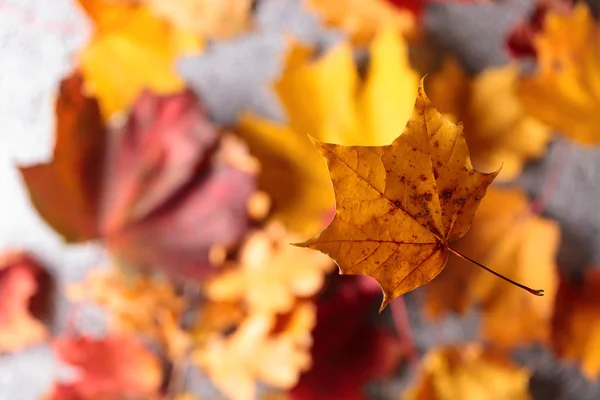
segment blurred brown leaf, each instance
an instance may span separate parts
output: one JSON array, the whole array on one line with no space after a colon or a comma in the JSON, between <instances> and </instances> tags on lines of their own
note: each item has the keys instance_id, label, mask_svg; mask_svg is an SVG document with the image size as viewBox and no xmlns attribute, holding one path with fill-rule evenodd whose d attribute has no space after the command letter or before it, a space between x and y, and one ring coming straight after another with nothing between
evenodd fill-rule
<instances>
[{"instance_id":1,"label":"blurred brown leaf","mask_svg":"<svg viewBox=\"0 0 600 400\"><path fill-rule=\"evenodd\" d=\"M193 362L207 373L216 387L228 398L234 400L254 400L256 391L256 383L260 382L281 389L289 389L297 383L301 373L309 369L311 364L309 349L312 343L311 330L315 323L315 310L313 305L307 302L298 304L290 315L284 326L275 330L277 321L274 315L262 314L251 315L239 325L235 331L229 335L215 334L201 347L192 354Z\"/></svg>"},{"instance_id":2,"label":"blurred brown leaf","mask_svg":"<svg viewBox=\"0 0 600 400\"><path fill-rule=\"evenodd\" d=\"M446 269L426 287L426 313L434 319L450 311L464 313L470 305L477 304L482 308L482 333L484 338L498 345L508 347L532 341L548 342L550 336L552 312L558 283L555 258L558 247L560 232L557 224L532 214L526 197L521 191L513 189L500 189L491 187L482 201L469 232L453 245L455 249L512 279L537 288L544 288L544 297L536 297L505 282L462 259L451 258Z\"/></svg>"},{"instance_id":3,"label":"blurred brown leaf","mask_svg":"<svg viewBox=\"0 0 600 400\"><path fill-rule=\"evenodd\" d=\"M553 323L552 339L554 349L559 356L566 360L577 362L584 374L591 380L597 380L600 372L600 271L591 268L585 271L582 282L570 281L563 277L560 281L554 314Z\"/></svg>"},{"instance_id":4,"label":"blurred brown leaf","mask_svg":"<svg viewBox=\"0 0 600 400\"><path fill-rule=\"evenodd\" d=\"M65 338L57 338L54 343L54 350L60 360L77 368L80 376L75 380L68 383L56 382L47 398L49 400L101 400L124 399L159 399L159 391L163 374L159 360L138 341L132 337L126 336L112 336L102 339L94 339L83 336Z\"/></svg>"},{"instance_id":5,"label":"blurred brown leaf","mask_svg":"<svg viewBox=\"0 0 600 400\"><path fill-rule=\"evenodd\" d=\"M33 257L26 252L18 251L0 253L0 294L2 301L0 308L0 353L19 351L29 346L45 341L49 337L45 325L33 315L31 311L32 301L36 295L43 294L45 303L49 301L49 293L39 293L41 280L46 277L47 273Z\"/></svg>"},{"instance_id":6,"label":"blurred brown leaf","mask_svg":"<svg viewBox=\"0 0 600 400\"><path fill-rule=\"evenodd\" d=\"M290 242L299 241L301 237L288 233L280 223L271 223L263 229L252 234L242 247L238 266L228 271L225 271L206 283L205 290L208 297L215 301L227 301L231 302L243 300L251 314L258 313L272 314L289 312L294 306L297 297L309 297L315 295L323 285L326 273L333 269L334 265L326 255L289 245Z\"/></svg>"},{"instance_id":7,"label":"blurred brown leaf","mask_svg":"<svg viewBox=\"0 0 600 400\"><path fill-rule=\"evenodd\" d=\"M436 348L425 355L419 377L412 387L402 397L406 400L469 400L498 399L527 400L531 399L528 390L530 373L524 368L518 366L511 361L507 355L496 351L484 348L477 344L467 344L459 346Z\"/></svg>"},{"instance_id":8,"label":"blurred brown leaf","mask_svg":"<svg viewBox=\"0 0 600 400\"><path fill-rule=\"evenodd\" d=\"M533 40L538 57L537 71L531 76L523 78L518 92L528 113L543 121L573 140L583 144L594 144L600 142L600 135L598 114L600 91L600 33L597 22L593 19L586 2L578 2L570 14L553 10L546 15L543 31Z\"/></svg>"},{"instance_id":9,"label":"blurred brown leaf","mask_svg":"<svg viewBox=\"0 0 600 400\"><path fill-rule=\"evenodd\" d=\"M49 163L19 168L26 184L32 202L46 222L69 242L78 242L95 238L99 236L98 215L101 204L102 176L108 137L96 100L85 96L82 92L82 77L77 72L61 82L59 93L55 108L57 118L56 127L56 138L53 160Z\"/></svg>"}]
</instances>

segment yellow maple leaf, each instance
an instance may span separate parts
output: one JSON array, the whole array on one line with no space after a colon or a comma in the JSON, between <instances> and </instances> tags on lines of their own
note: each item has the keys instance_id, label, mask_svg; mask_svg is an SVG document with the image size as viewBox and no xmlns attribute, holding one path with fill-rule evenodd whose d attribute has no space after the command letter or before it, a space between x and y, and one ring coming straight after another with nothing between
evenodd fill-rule
<instances>
[{"instance_id":1,"label":"yellow maple leaf","mask_svg":"<svg viewBox=\"0 0 600 400\"><path fill-rule=\"evenodd\" d=\"M533 39L537 53L538 61L537 70L532 76L523 78L519 90L520 96L528 112L579 143L592 144L600 142L599 120L597 111L600 106L600 31L589 10L586 3L577 3L569 16L550 10L546 16L543 32Z\"/></svg>"},{"instance_id":2,"label":"yellow maple leaf","mask_svg":"<svg viewBox=\"0 0 600 400\"><path fill-rule=\"evenodd\" d=\"M167 1L161 0L143 0L153 12L169 21L175 26L185 31L194 32L204 38L230 38L243 32L250 27L250 17L253 0L171 0Z\"/></svg>"},{"instance_id":3,"label":"yellow maple leaf","mask_svg":"<svg viewBox=\"0 0 600 400\"><path fill-rule=\"evenodd\" d=\"M110 268L92 271L84 283L74 284L69 288L69 294L72 299L82 301L92 301L110 312L109 323L111 331L127 334L138 334L158 341L174 359L181 356L189 344L188 335L179 326L179 322L186 308L186 301L176 293L175 287L169 282L161 278L142 275L125 275L117 269Z\"/></svg>"},{"instance_id":4,"label":"yellow maple leaf","mask_svg":"<svg viewBox=\"0 0 600 400\"><path fill-rule=\"evenodd\" d=\"M323 226L325 213L333 207L333 195L328 175L307 136L309 134L323 141L347 144L380 145L391 142L398 134L410 116L418 81L417 75L409 66L406 43L390 29L380 32L371 44L371 63L365 80L361 82L352 54L352 47L347 43L341 44L316 61L311 60L312 51L299 45L294 45L288 55L283 74L275 84L275 89L288 115L288 125L281 125L250 114L243 115L239 122L239 131L264 167L259 179L260 187L271 195L273 203L273 218L280 219L292 230L304 233L314 233Z\"/></svg>"},{"instance_id":5,"label":"yellow maple leaf","mask_svg":"<svg viewBox=\"0 0 600 400\"><path fill-rule=\"evenodd\" d=\"M251 400L255 398L256 386L257 381L282 389L289 389L297 383L300 373L310 368L311 360L309 350L312 344L311 330L316 322L315 307L309 302L298 304L290 315L283 329L273 332L277 321L274 315L264 314L251 315L241 323L235 332L228 336L214 335L191 355L193 362L207 373L216 387L232 400Z\"/></svg>"},{"instance_id":6,"label":"yellow maple leaf","mask_svg":"<svg viewBox=\"0 0 600 400\"><path fill-rule=\"evenodd\" d=\"M214 301L225 301L232 302L243 300L251 313L285 313L290 311L294 306L297 297L307 297L315 295L323 286L325 274L333 268L333 264L325 255L287 245L288 243L299 239L297 235L288 234L283 226L277 223L272 223L262 230L256 232L249 237L241 250L240 263L238 267L220 274L205 285L205 294Z\"/></svg>"},{"instance_id":7,"label":"yellow maple leaf","mask_svg":"<svg viewBox=\"0 0 600 400\"><path fill-rule=\"evenodd\" d=\"M419 377L412 387L403 396L403 400L453 400L457 399L470 400L495 399L527 400L531 398L528 391L530 374L526 369L515 364L504 354L490 349L486 349L477 344L466 344L458 346L436 348L425 355Z\"/></svg>"},{"instance_id":8,"label":"yellow maple leaf","mask_svg":"<svg viewBox=\"0 0 600 400\"><path fill-rule=\"evenodd\" d=\"M476 168L490 169L502 164L502 170L497 179L504 180L514 179L520 174L524 162L542 155L551 136L550 128L535 118L528 115L519 100L517 92L520 74L518 66L511 63L502 67L490 68L473 78L468 78L466 74L454 59L448 58L444 62L440 71L432 76L427 85L430 97L438 109L443 113L449 113L454 118L464 123L465 135L471 154L473 164Z\"/></svg>"},{"instance_id":9,"label":"yellow maple leaf","mask_svg":"<svg viewBox=\"0 0 600 400\"><path fill-rule=\"evenodd\" d=\"M469 232L453 246L456 250L489 266L499 273L521 281L532 282L544 288L545 297L535 297L523 291L516 290L507 283L492 276L485 271L474 268L462 259L451 260L447 268L427 286L426 311L434 319L448 311L463 313L472 304L479 304L482 312L482 334L484 338L500 346L509 347L526 342L548 342L551 330L551 322L558 281L555 259L559 241L559 229L556 223L533 215L525 195L520 190L491 188L480 205Z\"/></svg>"},{"instance_id":10,"label":"yellow maple leaf","mask_svg":"<svg viewBox=\"0 0 600 400\"><path fill-rule=\"evenodd\" d=\"M87 89L99 99L104 117L108 118L129 107L143 89L149 89L161 94L172 93L183 89L184 84L176 72L175 62L178 57L186 53L200 50L203 44L201 38L195 34L177 29L143 5L117 3L106 0L78 0L94 23L96 29L91 40L82 50L79 55L80 68L86 80Z\"/></svg>"},{"instance_id":11,"label":"yellow maple leaf","mask_svg":"<svg viewBox=\"0 0 600 400\"><path fill-rule=\"evenodd\" d=\"M415 17L413 13L408 10L400 9L394 6L385 0L307 0L308 7L318 12L329 26L337 27L347 32L352 40L354 44L366 44L371 41L379 29L383 26L390 27L399 33L411 33L415 28Z\"/></svg>"},{"instance_id":12,"label":"yellow maple leaf","mask_svg":"<svg viewBox=\"0 0 600 400\"><path fill-rule=\"evenodd\" d=\"M402 134L388 146L347 146L323 143L314 140L315 145L327 162L335 192L336 212L334 219L324 231L300 245L321 251L334 259L344 274L362 274L372 276L381 285L384 295L381 310L393 299L430 281L442 271L448 259L448 242L462 237L468 230L478 205L498 172L482 173L472 169L468 149L461 127L443 118L426 96L421 82L413 113Z\"/></svg>"}]
</instances>

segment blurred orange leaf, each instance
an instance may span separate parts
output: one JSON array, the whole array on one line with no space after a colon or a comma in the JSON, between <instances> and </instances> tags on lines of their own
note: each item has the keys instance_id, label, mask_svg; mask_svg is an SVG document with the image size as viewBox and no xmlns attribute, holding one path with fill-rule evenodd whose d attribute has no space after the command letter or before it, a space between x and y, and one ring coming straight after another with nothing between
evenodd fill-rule
<instances>
[{"instance_id":1,"label":"blurred orange leaf","mask_svg":"<svg viewBox=\"0 0 600 400\"><path fill-rule=\"evenodd\" d=\"M572 12L568 13L552 10L546 15L543 31L533 40L538 57L537 71L530 77L523 78L519 92L520 96L527 111L573 140L583 144L592 144L600 142L600 132L597 128L600 123L597 110L600 106L600 67L600 33L598 25L591 15L586 3L577 3Z\"/></svg>"},{"instance_id":2,"label":"blurred orange leaf","mask_svg":"<svg viewBox=\"0 0 600 400\"><path fill-rule=\"evenodd\" d=\"M285 313L290 311L296 302L296 297L309 297L315 295L323 285L326 273L333 268L333 263L324 255L289 245L290 242L299 240L299 236L288 234L282 224L272 223L262 230L254 233L249 237L242 248L238 267L220 274L206 284L205 290L208 297L215 301L227 301L232 302L242 300L246 303L250 313Z\"/></svg>"},{"instance_id":3,"label":"blurred orange leaf","mask_svg":"<svg viewBox=\"0 0 600 400\"><path fill-rule=\"evenodd\" d=\"M432 76L427 85L430 97L439 110L464 123L465 135L475 167L483 169L493 169L502 163L502 170L497 179L506 180L514 179L520 174L524 162L543 155L546 145L551 138L551 131L549 127L527 114L519 100L517 93L520 75L519 68L514 64L488 69L470 79L454 59L448 58L444 62L440 71Z\"/></svg>"},{"instance_id":4,"label":"blurred orange leaf","mask_svg":"<svg viewBox=\"0 0 600 400\"><path fill-rule=\"evenodd\" d=\"M577 362L584 374L591 380L596 380L600 374L600 358L599 354L600 344L600 274L597 269L587 269L583 276L583 280L579 282L575 281L571 282L563 277L560 282L553 321L553 330L552 334L553 346L557 354L564 359Z\"/></svg>"},{"instance_id":5,"label":"blurred orange leaf","mask_svg":"<svg viewBox=\"0 0 600 400\"><path fill-rule=\"evenodd\" d=\"M386 0L307 0L307 5L322 15L328 25L339 28L348 33L353 43L364 45L369 43L381 28L392 28L398 34L411 32L415 27L415 17L413 13L407 10L395 7Z\"/></svg>"},{"instance_id":6,"label":"blurred orange leaf","mask_svg":"<svg viewBox=\"0 0 600 400\"><path fill-rule=\"evenodd\" d=\"M253 0L172 0L168 1L158 0L141 0L146 3L151 11L157 15L161 16L172 23L172 25L184 31L193 32L204 38L229 38L242 33L249 28Z\"/></svg>"},{"instance_id":7,"label":"blurred orange leaf","mask_svg":"<svg viewBox=\"0 0 600 400\"><path fill-rule=\"evenodd\" d=\"M351 46L347 43L341 44L316 61L311 60L311 50L295 44L289 52L282 76L275 84L275 89L288 114L288 125L280 125L254 115L244 114L239 121L239 131L263 166L259 184L273 199L273 218L280 219L292 230L313 235L323 226L326 214L333 206L333 194L327 173L308 138L307 133L323 141L348 144L381 145L391 142L398 134L398 127L403 126L409 118L415 98L407 93L415 93L419 79L409 65L407 48L402 38L389 29L378 34L370 46L371 60L366 79L361 81L353 58Z\"/></svg>"},{"instance_id":8,"label":"blurred orange leaf","mask_svg":"<svg viewBox=\"0 0 600 400\"><path fill-rule=\"evenodd\" d=\"M32 315L31 310L32 300L40 288L39 283L45 272L35 259L26 253L18 251L19 252L6 252L0 255L0 293L2 297L2 304L0 308L0 353L18 351L35 344L45 341L49 335L43 323ZM45 302L50 300L46 297Z\"/></svg>"},{"instance_id":9,"label":"blurred orange leaf","mask_svg":"<svg viewBox=\"0 0 600 400\"><path fill-rule=\"evenodd\" d=\"M483 263L498 272L513 279L530 283L545 289L544 297L535 297L524 291L516 290L509 284L479 269L474 268L462 259L451 260L447 268L427 286L426 312L434 318L450 311L462 313L472 304L478 304L482 311L482 333L484 338L498 345L509 347L528 342L548 342L550 338L552 315L558 282L555 259L558 248L560 232L556 223L532 214L526 197L520 190L491 188L481 203L470 230L464 237L455 243L454 248L460 252Z\"/></svg>"},{"instance_id":10,"label":"blurred orange leaf","mask_svg":"<svg viewBox=\"0 0 600 400\"><path fill-rule=\"evenodd\" d=\"M442 271L448 259L448 242L462 237L468 230L480 201L497 173L482 173L474 170L470 162L468 149L461 127L443 118L426 97L421 83L412 116L402 134L388 146L347 146L324 143L314 140L315 145L327 162L336 194L336 214L330 225L318 235L299 245L321 251L334 259L343 274L362 274L374 277L382 287L384 296L381 310L393 299L430 281Z\"/></svg>"},{"instance_id":11,"label":"blurred orange leaf","mask_svg":"<svg viewBox=\"0 0 600 400\"><path fill-rule=\"evenodd\" d=\"M112 117L116 112L127 110L143 89L149 89L160 94L168 94L182 90L184 86L175 69L175 60L184 53L199 51L202 47L202 40L195 34L177 29L167 21L156 15L146 6L131 2L118 2L107 0L79 0L80 4L95 24L96 30L90 42L79 54L80 67L87 82L87 89L99 98L104 118Z\"/></svg>"},{"instance_id":12,"label":"blurred orange leaf","mask_svg":"<svg viewBox=\"0 0 600 400\"><path fill-rule=\"evenodd\" d=\"M59 359L77 368L80 376L74 381L67 383L56 383L47 400L89 400L127 398L159 399L159 391L162 380L162 370L159 361L137 340L128 336L111 336L104 339L93 339L83 336L68 338L60 338L55 340L54 349Z\"/></svg>"},{"instance_id":13,"label":"blurred orange leaf","mask_svg":"<svg viewBox=\"0 0 600 400\"><path fill-rule=\"evenodd\" d=\"M408 400L452 400L459 399L470 400L493 399L527 400L532 399L528 391L530 374L525 368L517 366L503 353L484 348L476 344L466 344L461 346L437 348L426 354L423 361L420 375L412 387L408 390L403 399Z\"/></svg>"},{"instance_id":14,"label":"blurred orange leaf","mask_svg":"<svg viewBox=\"0 0 600 400\"><path fill-rule=\"evenodd\" d=\"M251 400L255 398L256 382L261 382L280 389L289 389L297 383L300 374L310 368L311 362L309 351L312 341L310 332L315 323L315 307L309 303L300 303L291 313L285 325L276 331L276 319L274 315L262 314L251 315L239 325L235 331L228 336L216 333L200 348L195 351L192 356L194 363L204 370L218 389L228 398L234 400Z\"/></svg>"}]
</instances>

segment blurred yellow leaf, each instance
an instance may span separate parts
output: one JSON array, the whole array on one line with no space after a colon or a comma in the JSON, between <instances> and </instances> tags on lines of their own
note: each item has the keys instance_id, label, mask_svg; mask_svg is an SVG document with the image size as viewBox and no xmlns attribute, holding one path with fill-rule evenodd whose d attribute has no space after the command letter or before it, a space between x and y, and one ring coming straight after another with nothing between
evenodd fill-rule
<instances>
[{"instance_id":1,"label":"blurred yellow leaf","mask_svg":"<svg viewBox=\"0 0 600 400\"><path fill-rule=\"evenodd\" d=\"M542 156L552 135L549 127L527 114L519 100L517 93L519 78L519 68L512 63L503 67L490 68L473 78L468 78L457 62L452 59L446 59L440 71L432 76L428 86L431 90L431 99L441 112L452 114L455 120L463 121L467 142L471 151L473 163L478 169L493 169L502 163L502 170L499 176L500 180L514 179L520 174L524 161Z\"/></svg>"},{"instance_id":2,"label":"blurred yellow leaf","mask_svg":"<svg viewBox=\"0 0 600 400\"><path fill-rule=\"evenodd\" d=\"M109 311L109 321L111 330L120 333L141 335L158 341L169 353L171 357L181 356L188 344L188 336L179 326L179 322L186 307L186 301L176 293L174 286L169 282L161 278L135 274L126 276L115 268L92 271L84 283L72 285L69 289L70 297L75 300L93 302Z\"/></svg>"},{"instance_id":3,"label":"blurred yellow leaf","mask_svg":"<svg viewBox=\"0 0 600 400\"><path fill-rule=\"evenodd\" d=\"M206 284L205 291L206 295L214 301L227 301L232 302L243 300L246 304L251 314L262 313L269 314L289 312L294 306L297 297L309 297L314 295L322 288L326 273L334 268L333 264L329 258L321 254L289 245L290 242L301 240L299 236L288 234L283 226L277 223L272 223L262 230L256 232L249 237L241 250L239 264L236 268L223 272Z\"/></svg>"},{"instance_id":4,"label":"blurred yellow leaf","mask_svg":"<svg viewBox=\"0 0 600 400\"><path fill-rule=\"evenodd\" d=\"M300 303L292 312L284 327L275 331L277 321L275 316L266 314L251 315L229 336L215 334L201 347L193 352L192 361L206 372L214 384L228 398L234 400L255 400L256 385L259 381L276 388L289 389L297 383L300 374L310 368L311 360L309 351L312 343L311 331L316 321L314 305L307 303Z\"/></svg>"},{"instance_id":5,"label":"blurred yellow leaf","mask_svg":"<svg viewBox=\"0 0 600 400\"><path fill-rule=\"evenodd\" d=\"M591 15L586 3L577 3L569 16L552 10L546 15L544 29L534 40L534 45L537 51L538 59L537 71L531 76L522 79L519 93L527 111L573 140L583 144L592 144L600 142L600 117L597 111L600 106L600 32L597 24Z\"/></svg>"},{"instance_id":6,"label":"blurred yellow leaf","mask_svg":"<svg viewBox=\"0 0 600 400\"><path fill-rule=\"evenodd\" d=\"M458 239L468 231L480 201L498 172L484 173L474 170L470 161L469 152L461 127L443 118L426 96L421 83L412 115L401 135L388 146L345 146L314 141L316 147L327 162L335 192L336 212L334 219L321 233L299 245L321 251L335 260L343 274L361 274L374 277L383 289L382 310L392 299L426 284L438 275L446 265L449 253L448 242Z\"/></svg>"},{"instance_id":7,"label":"blurred yellow leaf","mask_svg":"<svg viewBox=\"0 0 600 400\"><path fill-rule=\"evenodd\" d=\"M386 0L307 0L307 5L320 14L328 25L339 28L348 33L353 43L360 44L366 44L370 42L382 26L391 28L398 33L408 33L415 28L415 17L412 12L395 7Z\"/></svg>"},{"instance_id":8,"label":"blurred yellow leaf","mask_svg":"<svg viewBox=\"0 0 600 400\"><path fill-rule=\"evenodd\" d=\"M297 232L315 234L326 222L326 212L333 209L333 194L327 171L308 138L307 133L322 141L347 144L378 145L389 143L398 135L410 116L418 83L418 76L409 66L406 43L390 29L379 33L370 46L371 64L365 80L360 80L349 43L341 44L316 61L311 60L311 51L295 44L288 54L286 65L282 76L275 84L275 89L288 114L288 126L283 126L254 115L244 114L239 121L239 131L264 167L259 179L262 189L269 193L273 201L273 218L280 219L291 229Z\"/></svg>"},{"instance_id":9,"label":"blurred yellow leaf","mask_svg":"<svg viewBox=\"0 0 600 400\"><path fill-rule=\"evenodd\" d=\"M176 27L182 30L196 33L202 37L209 38L229 38L237 35L248 29L250 24L250 14L253 0L168 0L143 0L153 12L169 21Z\"/></svg>"},{"instance_id":10,"label":"blurred yellow leaf","mask_svg":"<svg viewBox=\"0 0 600 400\"><path fill-rule=\"evenodd\" d=\"M120 111L126 110L145 87L159 94L165 94L182 90L184 86L175 69L175 62L178 57L188 52L199 51L202 47L202 40L195 34L177 29L160 17L153 14L146 6L125 4L103 0L78 0L95 24L95 31L91 40L79 55L80 65L89 91L99 99L104 116L108 118Z\"/></svg>"},{"instance_id":11,"label":"blurred yellow leaf","mask_svg":"<svg viewBox=\"0 0 600 400\"><path fill-rule=\"evenodd\" d=\"M498 345L508 347L532 341L548 342L550 336L552 315L558 282L555 259L558 247L560 232L557 224L532 214L526 197L520 190L491 188L479 208L469 232L454 245L455 249L514 280L545 289L544 297L536 297L505 282L461 259L451 259L447 268L427 286L426 311L433 319L449 311L462 313L473 303L480 304L482 312L482 335L488 340Z\"/></svg>"},{"instance_id":12,"label":"blurred yellow leaf","mask_svg":"<svg viewBox=\"0 0 600 400\"><path fill-rule=\"evenodd\" d=\"M412 387L401 397L405 400L490 400L494 399L527 400L531 398L528 392L530 374L526 369L515 364L504 354L484 348L477 344L467 344L459 346L436 348L425 355L419 377Z\"/></svg>"}]
</instances>

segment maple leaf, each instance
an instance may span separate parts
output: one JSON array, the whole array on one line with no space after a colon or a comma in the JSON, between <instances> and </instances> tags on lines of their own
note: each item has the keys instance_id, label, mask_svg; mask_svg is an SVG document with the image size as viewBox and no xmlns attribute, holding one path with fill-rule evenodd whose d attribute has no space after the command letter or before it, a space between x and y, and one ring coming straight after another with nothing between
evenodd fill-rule
<instances>
[{"instance_id":1,"label":"maple leaf","mask_svg":"<svg viewBox=\"0 0 600 400\"><path fill-rule=\"evenodd\" d=\"M166 2L161 0L143 0L154 13L161 16L183 31L194 32L205 38L229 38L241 34L250 27L252 0L178 0Z\"/></svg>"},{"instance_id":2,"label":"maple leaf","mask_svg":"<svg viewBox=\"0 0 600 400\"><path fill-rule=\"evenodd\" d=\"M348 43L341 44L316 61L311 60L311 50L298 45L293 46L288 54L285 68L281 78L275 84L275 89L288 114L288 125L282 125L248 113L242 115L239 122L239 132L264 167L259 178L259 186L272 196L273 203L272 218L282 220L290 229L303 233L313 233L322 227L324 216L333 207L331 187L327 174L306 135L307 131L321 141L350 144L383 145L397 136L397 127L404 125L409 118L414 99L405 94L417 89L418 81L417 75L409 66L407 48L401 37L390 30L385 30L377 35L370 47L371 60L366 79L361 82L352 54L352 49Z\"/></svg>"},{"instance_id":3,"label":"maple leaf","mask_svg":"<svg viewBox=\"0 0 600 400\"><path fill-rule=\"evenodd\" d=\"M347 146L323 143L313 139L315 146L326 160L334 187L336 200L336 213L334 219L320 234L298 245L321 251L335 260L343 274L362 274L372 276L381 285L384 295L381 310L393 299L430 281L442 271L448 259L448 242L462 237L468 230L475 212L489 185L498 173L481 173L472 168L462 128L443 118L426 96L421 82L413 113L404 131L390 146Z\"/></svg>"},{"instance_id":4,"label":"maple leaf","mask_svg":"<svg viewBox=\"0 0 600 400\"><path fill-rule=\"evenodd\" d=\"M528 342L549 343L552 315L558 282L556 276L557 266L555 260L559 242L560 231L556 223L534 215L525 195L520 190L491 188L482 201L468 233L453 246L456 250L494 268L497 272L527 282L531 281L544 288L544 298L533 297L527 293L515 290L506 283L480 270L474 269L463 259L450 260L447 268L427 286L426 312L431 317L436 318L450 311L464 313L472 303L479 304L482 314L482 334L485 339L503 347L509 347Z\"/></svg>"},{"instance_id":5,"label":"maple leaf","mask_svg":"<svg viewBox=\"0 0 600 400\"><path fill-rule=\"evenodd\" d=\"M47 400L89 400L122 398L129 399L157 399L162 379L162 370L158 359L133 337L127 336L112 336L102 339L94 339L83 336L59 338L54 341L53 347L60 360L78 368L79 375L77 379L68 383L56 382Z\"/></svg>"},{"instance_id":6,"label":"maple leaf","mask_svg":"<svg viewBox=\"0 0 600 400\"><path fill-rule=\"evenodd\" d=\"M423 361L421 373L413 387L409 389L403 398L410 400L426 399L431 400L444 400L463 399L468 400L491 399L503 399L526 400L532 399L528 391L530 374L526 369L515 364L503 353L490 349L484 348L477 344L466 344L458 346L437 348L426 354Z\"/></svg>"},{"instance_id":7,"label":"maple leaf","mask_svg":"<svg viewBox=\"0 0 600 400\"><path fill-rule=\"evenodd\" d=\"M600 301L600 273L595 269L587 269L580 281L569 281L565 277L561 277L557 296L552 328L552 343L554 351L563 359L577 362L585 376L591 380L596 380L600 373L600 362L597 354L600 347L600 320L598 316Z\"/></svg>"},{"instance_id":8,"label":"maple leaf","mask_svg":"<svg viewBox=\"0 0 600 400\"><path fill-rule=\"evenodd\" d=\"M281 224L272 223L260 231L253 233L247 240L242 248L238 267L229 271L225 271L206 283L205 292L208 297L215 301L227 301L232 302L242 300L247 304L250 313L286 313L292 309L296 301L296 297L309 297L315 295L323 286L325 275L333 266L329 258L321 254L287 245L289 242L299 239L297 235L289 234Z\"/></svg>"},{"instance_id":9,"label":"maple leaf","mask_svg":"<svg viewBox=\"0 0 600 400\"><path fill-rule=\"evenodd\" d=\"M161 278L130 273L126 276L115 268L91 271L85 282L73 285L69 288L68 295L75 301L91 301L109 311L109 326L111 331L121 335L142 335L155 341L161 345L172 358L176 358L181 355L187 346L185 334L177 325L188 305L184 298L176 293L173 284ZM149 310L144 313L139 310Z\"/></svg>"},{"instance_id":10,"label":"maple leaf","mask_svg":"<svg viewBox=\"0 0 600 400\"><path fill-rule=\"evenodd\" d=\"M340 28L348 33L354 44L368 44L382 27L391 27L399 33L411 33L415 26L415 15L407 10L394 7L385 0L308 0L307 5L322 15L323 19L328 25Z\"/></svg>"},{"instance_id":11,"label":"maple leaf","mask_svg":"<svg viewBox=\"0 0 600 400\"><path fill-rule=\"evenodd\" d=\"M521 173L524 162L542 156L552 135L550 128L535 118L528 115L519 100L517 92L520 76L519 67L514 63L502 67L488 68L471 80L453 58L446 58L440 71L432 76L428 83L428 93L438 110L464 122L465 134L474 167L482 169L490 169L502 163L502 170L497 179L510 180L515 178Z\"/></svg>"},{"instance_id":12,"label":"maple leaf","mask_svg":"<svg viewBox=\"0 0 600 400\"><path fill-rule=\"evenodd\" d=\"M40 295L43 302L48 302L48 293L38 293L42 279L46 277L45 272L37 261L28 253L20 251L3 252L0 256L0 292L4 298L0 310L0 352L12 352L19 351L29 346L45 341L49 335L43 323L32 314L32 306L36 297Z\"/></svg>"},{"instance_id":13,"label":"maple leaf","mask_svg":"<svg viewBox=\"0 0 600 400\"><path fill-rule=\"evenodd\" d=\"M291 314L285 326L277 331L273 332L276 326L276 319L274 315L264 314L251 315L239 325L235 331L228 336L216 333L202 347L197 349L192 355L193 362L204 370L218 389L229 398L233 400L255 399L256 382L259 381L277 388L289 389L297 383L300 373L309 369L311 364L309 351L312 341L310 332L315 322L315 311L313 305L307 302L298 304Z\"/></svg>"},{"instance_id":14,"label":"maple leaf","mask_svg":"<svg viewBox=\"0 0 600 400\"><path fill-rule=\"evenodd\" d=\"M535 37L534 43L538 56L537 70L532 76L523 78L519 90L520 98L528 112L561 132L571 139L583 144L593 144L599 142L597 109L600 90L598 83L600 81L598 65L600 54L600 37L598 28L585 3L578 3L568 16L555 11L548 12L545 20L543 32Z\"/></svg>"},{"instance_id":15,"label":"maple leaf","mask_svg":"<svg viewBox=\"0 0 600 400\"><path fill-rule=\"evenodd\" d=\"M162 97L146 91L141 95L123 128L107 131L102 122L97 103L80 93L81 79L76 74L62 82L58 104L56 142L53 162L20 169L34 204L42 216L60 234L72 242L101 237L119 263L144 268L161 268L175 276L184 276L202 279L214 272L208 256L214 246L230 246L240 241L248 228L247 203L254 190L254 178L257 169L256 160L250 157L239 139L227 135L219 136L214 127L207 121L205 112L193 94L187 91ZM65 201L74 206L66 212Z\"/></svg>"},{"instance_id":16,"label":"maple leaf","mask_svg":"<svg viewBox=\"0 0 600 400\"><path fill-rule=\"evenodd\" d=\"M358 400L366 398L363 390L366 383L372 380L385 378L392 374L400 359L402 352L401 345L396 336L385 326L376 325L370 320L373 303L378 301L379 291L377 285L369 285L372 280L363 276L333 277L332 285L317 302L317 323L313 335L314 343L311 350L313 364L310 370L302 376L298 384L290 391L290 398L294 400L313 399L335 399Z\"/></svg>"},{"instance_id":17,"label":"maple leaf","mask_svg":"<svg viewBox=\"0 0 600 400\"><path fill-rule=\"evenodd\" d=\"M192 33L179 30L168 22L153 13L147 6L131 2L117 2L106 0L79 0L79 3L96 25L96 30L90 42L82 50L78 56L81 70L86 80L86 88L99 98L104 117L109 118L117 112L125 110L133 103L143 89L148 89L160 94L176 93L184 88L183 82L176 73L174 64L177 57L190 52L199 51L203 45L200 37Z\"/></svg>"}]
</instances>

